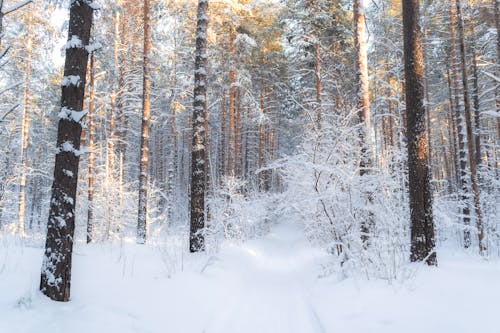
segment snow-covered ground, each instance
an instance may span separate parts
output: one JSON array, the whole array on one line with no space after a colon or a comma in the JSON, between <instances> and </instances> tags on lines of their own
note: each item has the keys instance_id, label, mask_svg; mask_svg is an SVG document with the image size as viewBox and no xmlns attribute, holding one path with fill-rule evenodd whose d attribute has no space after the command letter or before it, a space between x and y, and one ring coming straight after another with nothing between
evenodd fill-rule
<instances>
[{"instance_id":1,"label":"snow-covered ground","mask_svg":"<svg viewBox=\"0 0 500 333\"><path fill-rule=\"evenodd\" d=\"M315 332L382 332L386 333L437 332L500 332L500 263L494 260L486 261L479 258L443 251L439 253L439 268L415 267L415 275L389 285L387 281L356 278L341 279L334 275L324 277L322 265L328 262L328 254L309 245L299 225L283 223L273 226L268 236L241 244L225 243L216 256L182 254L162 246L110 245L77 245L75 249L71 303L58 303L48 300L37 291L42 249L16 245L6 242L0 243L0 333L45 332L104 332L108 333L147 332L265 333L294 332L302 333Z\"/></svg>"}]
</instances>

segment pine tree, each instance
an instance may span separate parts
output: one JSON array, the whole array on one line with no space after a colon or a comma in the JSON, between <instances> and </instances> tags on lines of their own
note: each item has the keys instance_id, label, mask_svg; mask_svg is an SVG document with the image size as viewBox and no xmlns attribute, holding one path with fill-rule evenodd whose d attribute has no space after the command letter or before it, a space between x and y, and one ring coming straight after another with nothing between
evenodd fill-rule
<instances>
[{"instance_id":1,"label":"pine tree","mask_svg":"<svg viewBox=\"0 0 500 333\"><path fill-rule=\"evenodd\" d=\"M403 18L405 82L407 117L407 134L410 202L411 220L411 261L426 261L428 265L437 265L435 249L434 228L432 206L432 196L430 186L430 178L428 162L428 142L426 137L425 120L423 74L423 60L419 19L419 0L408 0L402 2Z\"/></svg>"},{"instance_id":2,"label":"pine tree","mask_svg":"<svg viewBox=\"0 0 500 333\"><path fill-rule=\"evenodd\" d=\"M83 106L87 64L89 52L88 52L93 12L95 5L92 0L72 0L70 8L70 14L64 73L62 85L61 111L59 115L59 120L57 136L57 151L54 172L46 241L41 274L40 290L47 296L56 301L69 301L70 293L73 241L75 224L75 209L80 149L80 138L82 129L80 121L84 115Z\"/></svg>"},{"instance_id":3,"label":"pine tree","mask_svg":"<svg viewBox=\"0 0 500 333\"><path fill-rule=\"evenodd\" d=\"M198 0L196 42L194 77L194 98L192 122L192 141L191 170L190 227L190 251L195 252L204 251L205 247L205 241L203 233L205 222L205 189L206 185L205 150L205 116L207 109L206 97L207 71L207 41L206 37L208 22L208 0Z\"/></svg>"},{"instance_id":4,"label":"pine tree","mask_svg":"<svg viewBox=\"0 0 500 333\"><path fill-rule=\"evenodd\" d=\"M147 233L147 219L148 211L147 207L148 191L149 139L150 103L150 60L149 58L152 46L151 43L150 10L150 4L149 0L144 0L143 16L144 28L143 68L143 85L142 108L141 142L140 153L139 190L138 215L137 234L137 243L142 244L146 243Z\"/></svg>"},{"instance_id":5,"label":"pine tree","mask_svg":"<svg viewBox=\"0 0 500 333\"><path fill-rule=\"evenodd\" d=\"M476 225L478 230L479 246L479 252L483 255L487 247L484 243L484 233L482 221L482 216L480 198L480 191L477 178L477 173L476 162L474 153L474 149L472 125L471 106L468 83L467 63L466 61L465 40L464 25L462 15L461 4L461 0L455 0L458 20L459 44L461 62L462 78L462 85L464 97L465 116L468 157L470 172L470 182L472 186L473 196L473 203L476 216Z\"/></svg>"}]
</instances>

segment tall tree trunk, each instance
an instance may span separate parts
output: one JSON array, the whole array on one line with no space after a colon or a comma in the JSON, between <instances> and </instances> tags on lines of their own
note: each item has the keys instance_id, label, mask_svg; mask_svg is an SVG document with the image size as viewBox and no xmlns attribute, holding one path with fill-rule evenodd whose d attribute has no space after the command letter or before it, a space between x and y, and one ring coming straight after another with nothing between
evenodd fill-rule
<instances>
[{"instance_id":1,"label":"tall tree trunk","mask_svg":"<svg viewBox=\"0 0 500 333\"><path fill-rule=\"evenodd\" d=\"M430 186L430 179L428 161L428 148L425 125L424 91L423 80L423 63L419 17L419 0L407 0L402 2L403 12L404 47L405 87L406 95L407 125L408 162L411 223L411 261L426 261L428 265L437 265L435 249L434 228L432 206L432 196Z\"/></svg>"},{"instance_id":2,"label":"tall tree trunk","mask_svg":"<svg viewBox=\"0 0 500 333\"><path fill-rule=\"evenodd\" d=\"M150 9L150 0L144 0L143 16L144 28L143 64L143 85L142 108L141 140L140 153L139 195L138 202L137 244L145 244L147 235L147 218L148 213L147 209L148 193L148 178L149 156L149 143L150 103L150 68L149 60L150 52L152 47L151 42Z\"/></svg>"},{"instance_id":3,"label":"tall tree trunk","mask_svg":"<svg viewBox=\"0 0 500 333\"><path fill-rule=\"evenodd\" d=\"M316 115L315 124L318 135L321 131L322 115L322 101L321 94L322 90L321 75L321 65L320 50L320 46L319 42L315 42L313 46L314 50L314 69L315 81L316 103Z\"/></svg>"},{"instance_id":4,"label":"tall tree trunk","mask_svg":"<svg viewBox=\"0 0 500 333\"><path fill-rule=\"evenodd\" d=\"M229 110L228 118L229 116L228 141L228 151L227 174L230 176L235 176L235 168L236 152L235 154L236 140L235 126L236 124L236 105L235 78L236 80L235 71L235 37L236 31L231 30L229 38L229 59L230 63L229 72Z\"/></svg>"},{"instance_id":5,"label":"tall tree trunk","mask_svg":"<svg viewBox=\"0 0 500 333\"><path fill-rule=\"evenodd\" d=\"M456 19L454 11L454 4L452 0L449 5L450 39L451 59L453 79L454 101L456 124L458 143L458 164L459 170L460 204L462 208L461 214L465 228L464 231L464 247L468 248L471 242L470 237L470 232L469 228L470 222L469 194L470 190L467 175L466 142L467 138L465 134L464 125L465 121L460 106L460 87L459 89L458 56L456 50Z\"/></svg>"},{"instance_id":6,"label":"tall tree trunk","mask_svg":"<svg viewBox=\"0 0 500 333\"><path fill-rule=\"evenodd\" d=\"M467 68L465 46L464 26L463 21L461 7L461 0L455 0L456 4L458 22L459 42L460 55L461 59L462 79L462 84L464 99L465 116L467 141L468 157L470 172L470 178L473 194L473 200L476 217L476 226L478 230L479 248L480 254L484 254L486 247L484 243L484 232L482 222L482 216L480 200L480 192L477 177L477 172L474 154L474 149L472 125L471 107L469 93Z\"/></svg>"},{"instance_id":7,"label":"tall tree trunk","mask_svg":"<svg viewBox=\"0 0 500 333\"><path fill-rule=\"evenodd\" d=\"M225 99L225 95L224 91L222 91L221 96L221 123L220 146L220 150L219 173L219 179L220 179L225 175L226 169L226 121L226 114Z\"/></svg>"},{"instance_id":8,"label":"tall tree trunk","mask_svg":"<svg viewBox=\"0 0 500 333\"><path fill-rule=\"evenodd\" d=\"M235 174L238 178L242 176L242 134L241 125L242 127L241 120L241 89L237 87L236 94L236 106L235 129Z\"/></svg>"},{"instance_id":9,"label":"tall tree trunk","mask_svg":"<svg viewBox=\"0 0 500 333\"><path fill-rule=\"evenodd\" d=\"M457 136L456 132L455 109L455 105L453 100L453 96L451 78L451 74L449 68L447 70L447 77L449 100L449 111L450 109L448 128L449 128L450 148L453 158L453 164L454 168L453 179L455 185L454 189L458 189L460 182L459 165L457 157L458 157L457 145L456 140Z\"/></svg>"},{"instance_id":10,"label":"tall tree trunk","mask_svg":"<svg viewBox=\"0 0 500 333\"><path fill-rule=\"evenodd\" d=\"M497 56L496 69L497 77L500 77L500 0L494 0L495 22L497 33ZM497 136L500 140L500 93L498 88L496 90L496 109L498 114L497 117ZM499 83L495 82L496 86L498 87Z\"/></svg>"},{"instance_id":11,"label":"tall tree trunk","mask_svg":"<svg viewBox=\"0 0 500 333\"><path fill-rule=\"evenodd\" d=\"M177 168L177 141L175 121L176 117L176 112L174 107L171 107L170 122L170 147L168 170L167 199L168 197L167 208L167 217L169 222L171 222L173 217L173 211L174 189L174 181Z\"/></svg>"},{"instance_id":12,"label":"tall tree trunk","mask_svg":"<svg viewBox=\"0 0 500 333\"><path fill-rule=\"evenodd\" d=\"M58 301L68 301L70 297L70 291L73 241L75 222L75 209L79 158L80 154L81 119L84 114L82 110L84 98L84 93L88 55L86 47L89 43L93 10L93 0L71 2L68 37L68 41L72 41L66 49L64 76L62 80L62 95L57 138L57 151L54 172L54 177L47 229L47 234L41 274L40 290L51 299Z\"/></svg>"},{"instance_id":13,"label":"tall tree trunk","mask_svg":"<svg viewBox=\"0 0 500 333\"><path fill-rule=\"evenodd\" d=\"M207 44L206 35L208 23L208 0L198 0L197 21L196 45L195 58L195 69L194 74L195 78L194 93L193 115L192 120L192 133L191 185L190 212L191 210L190 223L190 251L195 252L204 251L205 247L205 241L203 233L205 222L205 191L206 187L205 166L205 119L207 110L206 95L206 76L207 56L206 58Z\"/></svg>"},{"instance_id":14,"label":"tall tree trunk","mask_svg":"<svg viewBox=\"0 0 500 333\"><path fill-rule=\"evenodd\" d=\"M428 148L429 152L428 159L431 180L433 175L432 152L432 138L431 117L430 96L429 89L430 91L429 76L429 66L430 66L427 55L428 31L428 20L424 20L424 30L423 49L422 49L424 65L424 79L425 99L426 121L426 125L428 144ZM428 7L428 1L425 1L425 6Z\"/></svg>"},{"instance_id":15,"label":"tall tree trunk","mask_svg":"<svg viewBox=\"0 0 500 333\"><path fill-rule=\"evenodd\" d=\"M30 89L31 73L32 69L33 47L33 37L32 39L33 31L33 14L31 11L28 15L28 24L27 33L26 50L27 54L26 61L26 65L23 109L21 123L21 152L20 150L21 161L19 181L19 199L18 216L19 220L18 227L18 232L23 238L25 231L25 221L26 177L27 165L28 161L27 156L27 151L29 139L29 118L31 98Z\"/></svg>"},{"instance_id":16,"label":"tall tree trunk","mask_svg":"<svg viewBox=\"0 0 500 333\"><path fill-rule=\"evenodd\" d=\"M94 217L94 204L93 200L94 196L94 131L93 123L94 105L95 96L94 86L94 55L93 51L90 55L89 80L89 94L88 117L88 126L87 130L88 134L88 148L89 152L88 159L88 197L87 232L86 240L88 244L93 241Z\"/></svg>"},{"instance_id":17,"label":"tall tree trunk","mask_svg":"<svg viewBox=\"0 0 500 333\"><path fill-rule=\"evenodd\" d=\"M262 120L259 123L259 132L258 151L258 155L257 166L259 170L258 173L258 186L259 190L262 190L264 186L264 173L260 170L264 164L264 147L265 141L265 125ZM260 99L260 108L262 119L265 114L265 87L263 83L261 84Z\"/></svg>"},{"instance_id":18,"label":"tall tree trunk","mask_svg":"<svg viewBox=\"0 0 500 333\"><path fill-rule=\"evenodd\" d=\"M354 11L355 35L356 59L357 91L358 114L360 125L359 133L361 146L360 171L360 176L362 177L368 174L371 167L372 161L370 150L373 145L371 138L371 129L370 106L367 47L365 37L365 29L366 25L365 18L365 10L361 0L354 0L353 13ZM368 245L370 226L373 222L373 214L368 211L362 212L361 223L361 239L365 247ZM371 201L372 194L367 192L365 195L366 204Z\"/></svg>"}]
</instances>

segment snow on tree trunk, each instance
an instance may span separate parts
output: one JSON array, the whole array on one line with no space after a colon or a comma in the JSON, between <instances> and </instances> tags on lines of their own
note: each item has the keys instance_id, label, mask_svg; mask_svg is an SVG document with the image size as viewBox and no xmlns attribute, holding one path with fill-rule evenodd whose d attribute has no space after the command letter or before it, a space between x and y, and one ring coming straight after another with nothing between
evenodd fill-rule
<instances>
[{"instance_id":1,"label":"snow on tree trunk","mask_svg":"<svg viewBox=\"0 0 500 333\"><path fill-rule=\"evenodd\" d=\"M403 15L404 51L405 83L407 118L407 132L409 180L409 193L411 217L411 261L426 261L428 265L437 265L435 249L434 228L432 206L432 197L430 187L430 179L428 163L428 142L426 137L423 76L423 63L419 17L419 0L402 1Z\"/></svg>"},{"instance_id":2,"label":"snow on tree trunk","mask_svg":"<svg viewBox=\"0 0 500 333\"><path fill-rule=\"evenodd\" d=\"M31 98L30 87L31 73L32 69L33 47L32 31L33 25L33 13L28 13L28 38L26 46L27 56L26 62L27 66L25 74L24 104L21 123L21 150L20 154L21 158L21 167L19 179L19 199L18 216L19 220L18 227L18 232L23 238L25 231L25 222L26 188L26 175L28 159L27 157L29 126L29 118Z\"/></svg>"},{"instance_id":3,"label":"snow on tree trunk","mask_svg":"<svg viewBox=\"0 0 500 333\"><path fill-rule=\"evenodd\" d=\"M94 55L93 52L90 56L89 79L89 95L88 129L87 127L88 135L88 148L89 152L88 159L88 201L87 224L87 233L86 240L88 244L93 241L94 218L94 172L94 131L93 124L94 102L95 95L94 90Z\"/></svg>"},{"instance_id":4,"label":"snow on tree trunk","mask_svg":"<svg viewBox=\"0 0 500 333\"><path fill-rule=\"evenodd\" d=\"M194 98L192 124L191 178L190 219L190 251L195 252L204 251L205 247L203 231L205 222L205 189L206 185L205 164L205 114L207 110L206 97L206 74L207 57L206 53L208 17L207 18L208 6L208 0L199 0L198 3L195 58L194 83Z\"/></svg>"},{"instance_id":5,"label":"snow on tree trunk","mask_svg":"<svg viewBox=\"0 0 500 333\"><path fill-rule=\"evenodd\" d=\"M149 0L144 0L143 16L144 28L143 70L143 85L142 108L141 138L140 155L139 187L138 210L137 239L137 244L145 244L147 236L147 204L149 152L149 131L150 109L150 88L149 65L149 54L152 47L151 43L150 20L150 4Z\"/></svg>"},{"instance_id":6,"label":"snow on tree trunk","mask_svg":"<svg viewBox=\"0 0 500 333\"><path fill-rule=\"evenodd\" d=\"M230 63L229 74L229 113L228 115L229 119L228 138L228 151L227 174L230 176L235 176L235 170L236 150L236 99L235 82L236 78L235 69L235 46L236 32L232 28L229 37L229 59Z\"/></svg>"},{"instance_id":7,"label":"snow on tree trunk","mask_svg":"<svg viewBox=\"0 0 500 333\"><path fill-rule=\"evenodd\" d=\"M459 44L462 74L462 84L464 96L465 115L466 127L467 143L468 157L470 172L470 181L472 186L476 225L478 234L479 244L479 250L480 254L485 254L486 246L484 242L484 232L483 228L479 186L477 178L477 170L474 155L474 140L472 128L472 124L471 105L469 93L466 55L465 46L464 26L461 8L461 0L455 0L458 20Z\"/></svg>"},{"instance_id":8,"label":"snow on tree trunk","mask_svg":"<svg viewBox=\"0 0 500 333\"><path fill-rule=\"evenodd\" d=\"M361 0L354 0L353 10L355 26L355 30L356 66L358 105L358 110L360 126L359 133L361 145L360 174L361 177L369 173L372 161L370 150L373 145L371 138L371 127L370 110L369 87L367 48L365 37L365 10ZM370 226L373 222L373 214L370 211L362 212L361 221L361 238L365 247L368 243ZM372 201L372 194L366 191L366 205Z\"/></svg>"},{"instance_id":9,"label":"snow on tree trunk","mask_svg":"<svg viewBox=\"0 0 500 333\"><path fill-rule=\"evenodd\" d=\"M80 137L82 129L80 121L85 113L82 109L83 105L87 63L89 54L88 47L92 22L93 11L96 7L92 0L74 0L71 2L68 38L62 87L61 111L59 117L57 140L57 149L54 172L54 177L47 230L47 236L41 274L40 290L51 299L58 301L69 301L70 295L73 240L75 223L75 208L78 172L79 156L82 154L80 150Z\"/></svg>"}]
</instances>

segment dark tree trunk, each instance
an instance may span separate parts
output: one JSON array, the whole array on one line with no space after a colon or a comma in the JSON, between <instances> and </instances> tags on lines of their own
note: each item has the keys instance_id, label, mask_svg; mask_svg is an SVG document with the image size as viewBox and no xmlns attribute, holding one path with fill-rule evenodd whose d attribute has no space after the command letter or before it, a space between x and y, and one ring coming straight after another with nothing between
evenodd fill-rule
<instances>
[{"instance_id":1,"label":"dark tree trunk","mask_svg":"<svg viewBox=\"0 0 500 333\"><path fill-rule=\"evenodd\" d=\"M92 23L93 5L92 0L71 2L68 37L68 41L72 41L66 49L66 54L62 89L61 110L59 117L57 140L57 151L54 172L54 177L47 230L47 235L41 275L40 290L51 299L58 301L68 301L70 297L70 291L73 241L75 222L75 208L80 150L80 137L82 128L80 122L83 112L82 112L88 55L87 46L89 42Z\"/></svg>"},{"instance_id":2,"label":"dark tree trunk","mask_svg":"<svg viewBox=\"0 0 500 333\"><path fill-rule=\"evenodd\" d=\"M419 23L419 0L407 0L402 2L403 12L404 46L405 84L407 119L407 135L408 153L410 208L411 214L411 254L410 258L413 262L425 260L428 265L437 265L435 249L434 228L432 206L432 197L430 188L428 159L428 142L426 136L425 119L423 73L423 63L420 28Z\"/></svg>"},{"instance_id":3,"label":"dark tree trunk","mask_svg":"<svg viewBox=\"0 0 500 333\"><path fill-rule=\"evenodd\" d=\"M207 62L206 53L206 34L208 23L208 0L198 0L196 44L195 59L195 72L194 99L192 123L192 129L193 133L192 142L191 178L190 219L190 252L197 252L204 251L205 245L203 232L205 224L205 190L206 186L205 167L205 115L207 111L206 96L206 66Z\"/></svg>"}]
</instances>

